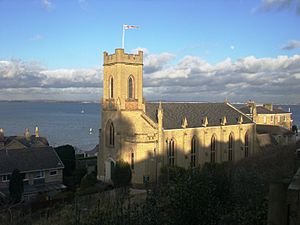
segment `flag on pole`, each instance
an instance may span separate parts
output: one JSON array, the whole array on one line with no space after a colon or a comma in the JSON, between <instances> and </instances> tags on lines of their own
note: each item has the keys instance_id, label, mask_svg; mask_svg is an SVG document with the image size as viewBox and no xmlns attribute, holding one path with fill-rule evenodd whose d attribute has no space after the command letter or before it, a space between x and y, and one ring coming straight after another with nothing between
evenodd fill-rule
<instances>
[{"instance_id":1,"label":"flag on pole","mask_svg":"<svg viewBox=\"0 0 300 225\"><path fill-rule=\"evenodd\" d=\"M123 25L123 26L125 30L130 29L138 29L139 27L140 26L132 25Z\"/></svg>"},{"instance_id":2,"label":"flag on pole","mask_svg":"<svg viewBox=\"0 0 300 225\"><path fill-rule=\"evenodd\" d=\"M122 47L124 50L125 35L125 30L130 29L138 29L139 27L140 26L132 25L128 25L124 24L123 26L122 41Z\"/></svg>"}]
</instances>

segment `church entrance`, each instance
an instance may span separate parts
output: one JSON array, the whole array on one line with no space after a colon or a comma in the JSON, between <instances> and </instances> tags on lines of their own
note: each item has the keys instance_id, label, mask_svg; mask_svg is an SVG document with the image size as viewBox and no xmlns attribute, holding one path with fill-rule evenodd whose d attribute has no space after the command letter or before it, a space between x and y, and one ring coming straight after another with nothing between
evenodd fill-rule
<instances>
[{"instance_id":1,"label":"church entrance","mask_svg":"<svg viewBox=\"0 0 300 225\"><path fill-rule=\"evenodd\" d=\"M115 161L111 158L108 158L105 162L105 181L111 181L112 173L112 171L115 165Z\"/></svg>"}]
</instances>

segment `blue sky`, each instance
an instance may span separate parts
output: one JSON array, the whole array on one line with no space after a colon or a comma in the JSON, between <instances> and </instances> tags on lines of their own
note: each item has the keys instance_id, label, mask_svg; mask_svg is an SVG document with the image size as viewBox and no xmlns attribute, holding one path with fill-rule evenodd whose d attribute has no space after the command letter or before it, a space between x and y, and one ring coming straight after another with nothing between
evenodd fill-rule
<instances>
[{"instance_id":1,"label":"blue sky","mask_svg":"<svg viewBox=\"0 0 300 225\"><path fill-rule=\"evenodd\" d=\"M187 57L194 57L214 67L230 58L230 64L234 65L236 61L250 57L255 57L255 63L261 64L260 58L276 59L280 56L285 56L289 59L300 54L300 4L298 0L217 0L213 1L187 0L113 0L109 1L97 0L0 0L0 61L4 62L2 72L3 81L10 82L10 86L0 86L0 93L3 98L19 98L23 94L12 96L12 88L17 93L22 93L22 89L38 90L44 88L50 88L55 89L63 87L67 97L68 88L77 88L73 98L80 93L80 88L86 90L86 99L96 99L99 92L87 91L86 88L98 88L89 81L88 85L50 86L40 84L19 86L13 86L13 78L20 83L20 75L26 78L27 74L31 82L33 77L40 77L40 75L28 75L29 71L39 73L46 70L46 74L55 74L56 83L61 83L74 74L63 76L64 72L88 70L92 68L98 71L93 77L101 77L102 51L113 52L115 48L121 47L122 24L139 25L139 30L126 30L125 49L129 52L137 48L147 49L148 63L152 58L156 60L164 54L170 56L156 63L164 63L157 72L156 77L161 78L167 69L178 68ZM234 101L242 100L246 97L239 99L237 93L230 93L226 92L212 99L208 94L203 100L219 101L226 95L232 96ZM6 75L14 72L6 65L17 62L18 73L13 75ZM144 91L152 98L158 98L150 95L155 92L149 80L148 89ZM165 94L165 99L172 99L172 95ZM285 101L283 93L280 101ZM273 100L266 95L265 100ZM293 77L298 81L298 74ZM28 100L33 97L28 93ZM21 71L27 70L24 76ZM266 73L266 68L264 71L254 71ZM166 77L173 78L167 74ZM195 98L199 99L200 94ZM285 73L290 74L290 70Z\"/></svg>"}]
</instances>

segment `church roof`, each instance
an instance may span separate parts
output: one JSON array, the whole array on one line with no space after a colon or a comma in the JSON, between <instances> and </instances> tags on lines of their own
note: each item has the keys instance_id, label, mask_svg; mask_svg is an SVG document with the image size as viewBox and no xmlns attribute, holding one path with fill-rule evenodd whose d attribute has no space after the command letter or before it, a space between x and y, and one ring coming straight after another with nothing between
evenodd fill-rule
<instances>
[{"instance_id":1,"label":"church roof","mask_svg":"<svg viewBox=\"0 0 300 225\"><path fill-rule=\"evenodd\" d=\"M251 119L246 116L240 112L235 108L229 104L225 103L188 103L190 102L182 103L171 103L165 102L162 103L163 113L163 127L166 129L175 129L182 128L182 123L185 117L188 124L187 128L203 127L202 123L205 117L209 118L208 119L208 126L220 126L223 119L225 115L227 121L226 125L234 125L238 124L238 118L242 115L243 119L243 123L252 123ZM157 110L159 106L159 103L146 103L146 113L153 121L157 122Z\"/></svg>"},{"instance_id":2,"label":"church roof","mask_svg":"<svg viewBox=\"0 0 300 225\"><path fill-rule=\"evenodd\" d=\"M57 154L53 148L48 146L49 147L42 147L36 148L32 147L24 149L4 149L0 150L0 174L5 174L12 173L14 169L18 169L22 172L29 171L34 171L50 169L54 169L63 168L64 166Z\"/></svg>"},{"instance_id":3,"label":"church roof","mask_svg":"<svg viewBox=\"0 0 300 225\"><path fill-rule=\"evenodd\" d=\"M257 106L256 109L258 114L278 114L285 113L289 113L291 112L287 112L282 109L277 107L276 109L274 106L273 111L272 111L262 106ZM244 106L239 109L239 110L246 114L250 114L251 112L250 113L250 108L248 106Z\"/></svg>"}]
</instances>

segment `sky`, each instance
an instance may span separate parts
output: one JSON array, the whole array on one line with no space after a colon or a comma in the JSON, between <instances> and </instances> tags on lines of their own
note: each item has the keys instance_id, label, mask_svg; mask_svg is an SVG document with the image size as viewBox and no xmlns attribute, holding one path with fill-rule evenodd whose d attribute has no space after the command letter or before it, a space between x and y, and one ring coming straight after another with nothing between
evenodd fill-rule
<instances>
[{"instance_id":1,"label":"sky","mask_svg":"<svg viewBox=\"0 0 300 225\"><path fill-rule=\"evenodd\" d=\"M147 100L198 101L220 102L226 99L232 102L244 102L250 99L260 102L271 102L279 104L289 104L300 103L300 0L92 0L0 0L0 100L46 100L99 101L102 96L102 75L103 52L113 53L115 48L121 48L122 24L138 25L139 29L126 30L125 41L125 52L134 53L139 49L144 50L144 95Z\"/></svg>"}]
</instances>

